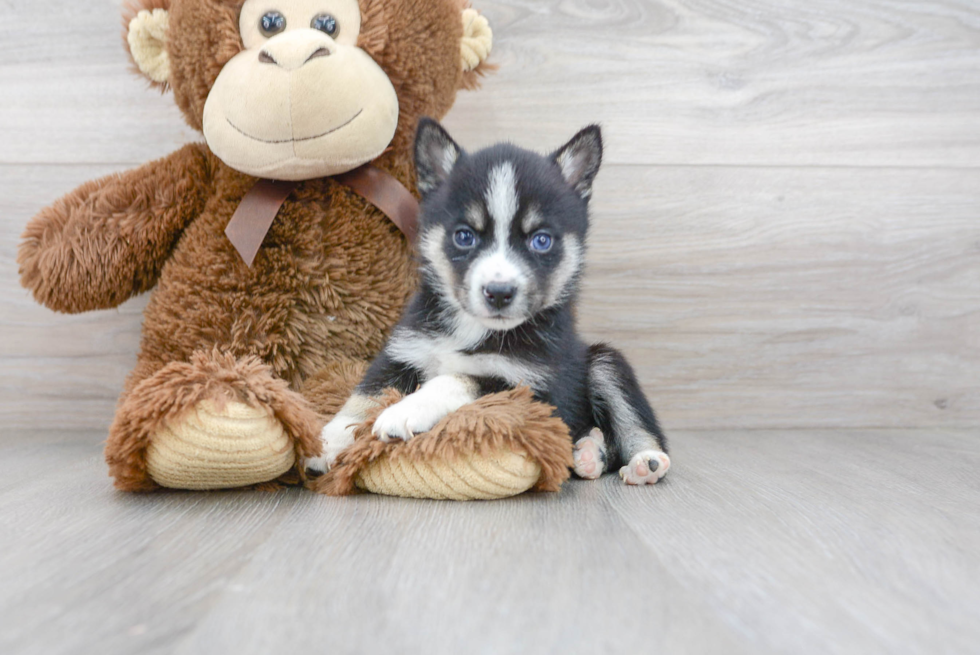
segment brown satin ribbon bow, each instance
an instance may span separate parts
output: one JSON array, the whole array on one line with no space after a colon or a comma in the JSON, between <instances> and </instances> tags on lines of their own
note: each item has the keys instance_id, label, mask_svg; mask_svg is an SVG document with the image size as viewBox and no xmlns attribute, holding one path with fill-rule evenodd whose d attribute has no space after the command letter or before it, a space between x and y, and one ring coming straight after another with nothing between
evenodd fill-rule
<instances>
[{"instance_id":1,"label":"brown satin ribbon bow","mask_svg":"<svg viewBox=\"0 0 980 655\"><path fill-rule=\"evenodd\" d=\"M246 193L226 227L225 233L247 265L251 267L263 241L283 204L298 183L261 179ZM333 178L348 187L383 212L406 236L410 243L414 243L418 228L419 205L417 200L394 176L372 165L368 164Z\"/></svg>"}]
</instances>

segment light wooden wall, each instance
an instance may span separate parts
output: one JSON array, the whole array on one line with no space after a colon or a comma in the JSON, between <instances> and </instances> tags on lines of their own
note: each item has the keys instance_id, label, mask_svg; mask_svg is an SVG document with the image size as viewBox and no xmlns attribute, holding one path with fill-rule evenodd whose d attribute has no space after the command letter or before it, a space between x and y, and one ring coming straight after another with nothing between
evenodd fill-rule
<instances>
[{"instance_id":1,"label":"light wooden wall","mask_svg":"<svg viewBox=\"0 0 980 655\"><path fill-rule=\"evenodd\" d=\"M482 92L462 94L446 123L463 145L474 148L505 138L543 151L556 147L587 122L601 122L606 136L606 163L596 187L590 264L581 316L584 331L626 350L668 429L834 427L947 427L980 425L980 3L963 1L765 0L474 0L493 22L498 73L486 79ZM120 41L119 2L92 0L12 0L4 3L0 32L0 336L0 419L6 427L105 428L126 372L134 364L143 298L115 310L66 318L37 306L18 285L15 255L20 232L31 215L83 181L166 154L199 135L184 126L170 96L161 97L130 72Z\"/></svg>"}]
</instances>

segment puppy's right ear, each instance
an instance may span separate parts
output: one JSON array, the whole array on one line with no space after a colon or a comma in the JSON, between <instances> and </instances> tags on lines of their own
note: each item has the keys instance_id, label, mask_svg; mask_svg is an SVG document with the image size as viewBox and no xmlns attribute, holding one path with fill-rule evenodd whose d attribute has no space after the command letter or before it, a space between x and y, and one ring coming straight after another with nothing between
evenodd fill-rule
<instances>
[{"instance_id":1,"label":"puppy's right ear","mask_svg":"<svg viewBox=\"0 0 980 655\"><path fill-rule=\"evenodd\" d=\"M422 118L419 124L415 144L415 158L418 188L423 197L427 195L437 188L447 179L460 156L463 152L442 126L437 122L429 118Z\"/></svg>"},{"instance_id":2,"label":"puppy's right ear","mask_svg":"<svg viewBox=\"0 0 980 655\"><path fill-rule=\"evenodd\" d=\"M566 144L553 154L552 158L558 165L564 178L582 198L588 201L591 196L593 183L601 164L603 151L601 131L598 125L590 125L579 132Z\"/></svg>"}]
</instances>

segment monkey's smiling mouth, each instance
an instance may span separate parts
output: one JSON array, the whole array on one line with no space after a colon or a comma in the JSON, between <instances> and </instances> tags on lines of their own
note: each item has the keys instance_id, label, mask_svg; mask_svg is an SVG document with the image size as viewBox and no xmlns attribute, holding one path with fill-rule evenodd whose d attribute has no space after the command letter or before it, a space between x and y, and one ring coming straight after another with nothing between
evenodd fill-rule
<instances>
[{"instance_id":1,"label":"monkey's smiling mouth","mask_svg":"<svg viewBox=\"0 0 980 655\"><path fill-rule=\"evenodd\" d=\"M320 134L312 136L295 139L273 140L262 139L249 134L234 124L230 119L226 117L226 122L235 130L247 138L256 141L269 144L282 144L302 142L314 140L338 131L351 123L362 114L364 108L361 108L349 119L340 125Z\"/></svg>"}]
</instances>

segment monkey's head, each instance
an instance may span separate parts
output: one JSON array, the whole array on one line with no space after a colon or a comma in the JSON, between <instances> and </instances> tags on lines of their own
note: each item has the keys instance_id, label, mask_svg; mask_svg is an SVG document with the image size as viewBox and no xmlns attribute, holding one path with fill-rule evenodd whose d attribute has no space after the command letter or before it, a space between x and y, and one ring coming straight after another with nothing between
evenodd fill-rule
<instances>
[{"instance_id":1,"label":"monkey's head","mask_svg":"<svg viewBox=\"0 0 980 655\"><path fill-rule=\"evenodd\" d=\"M172 89L188 124L203 132L210 149L230 167L253 176L285 180L301 180L342 173L373 160L390 146L410 152L416 121L424 115L441 117L451 108L457 89L474 87L492 43L487 21L468 8L467 0L198 0L134 0L123 11L128 48L137 67L155 86Z\"/></svg>"}]
</instances>

